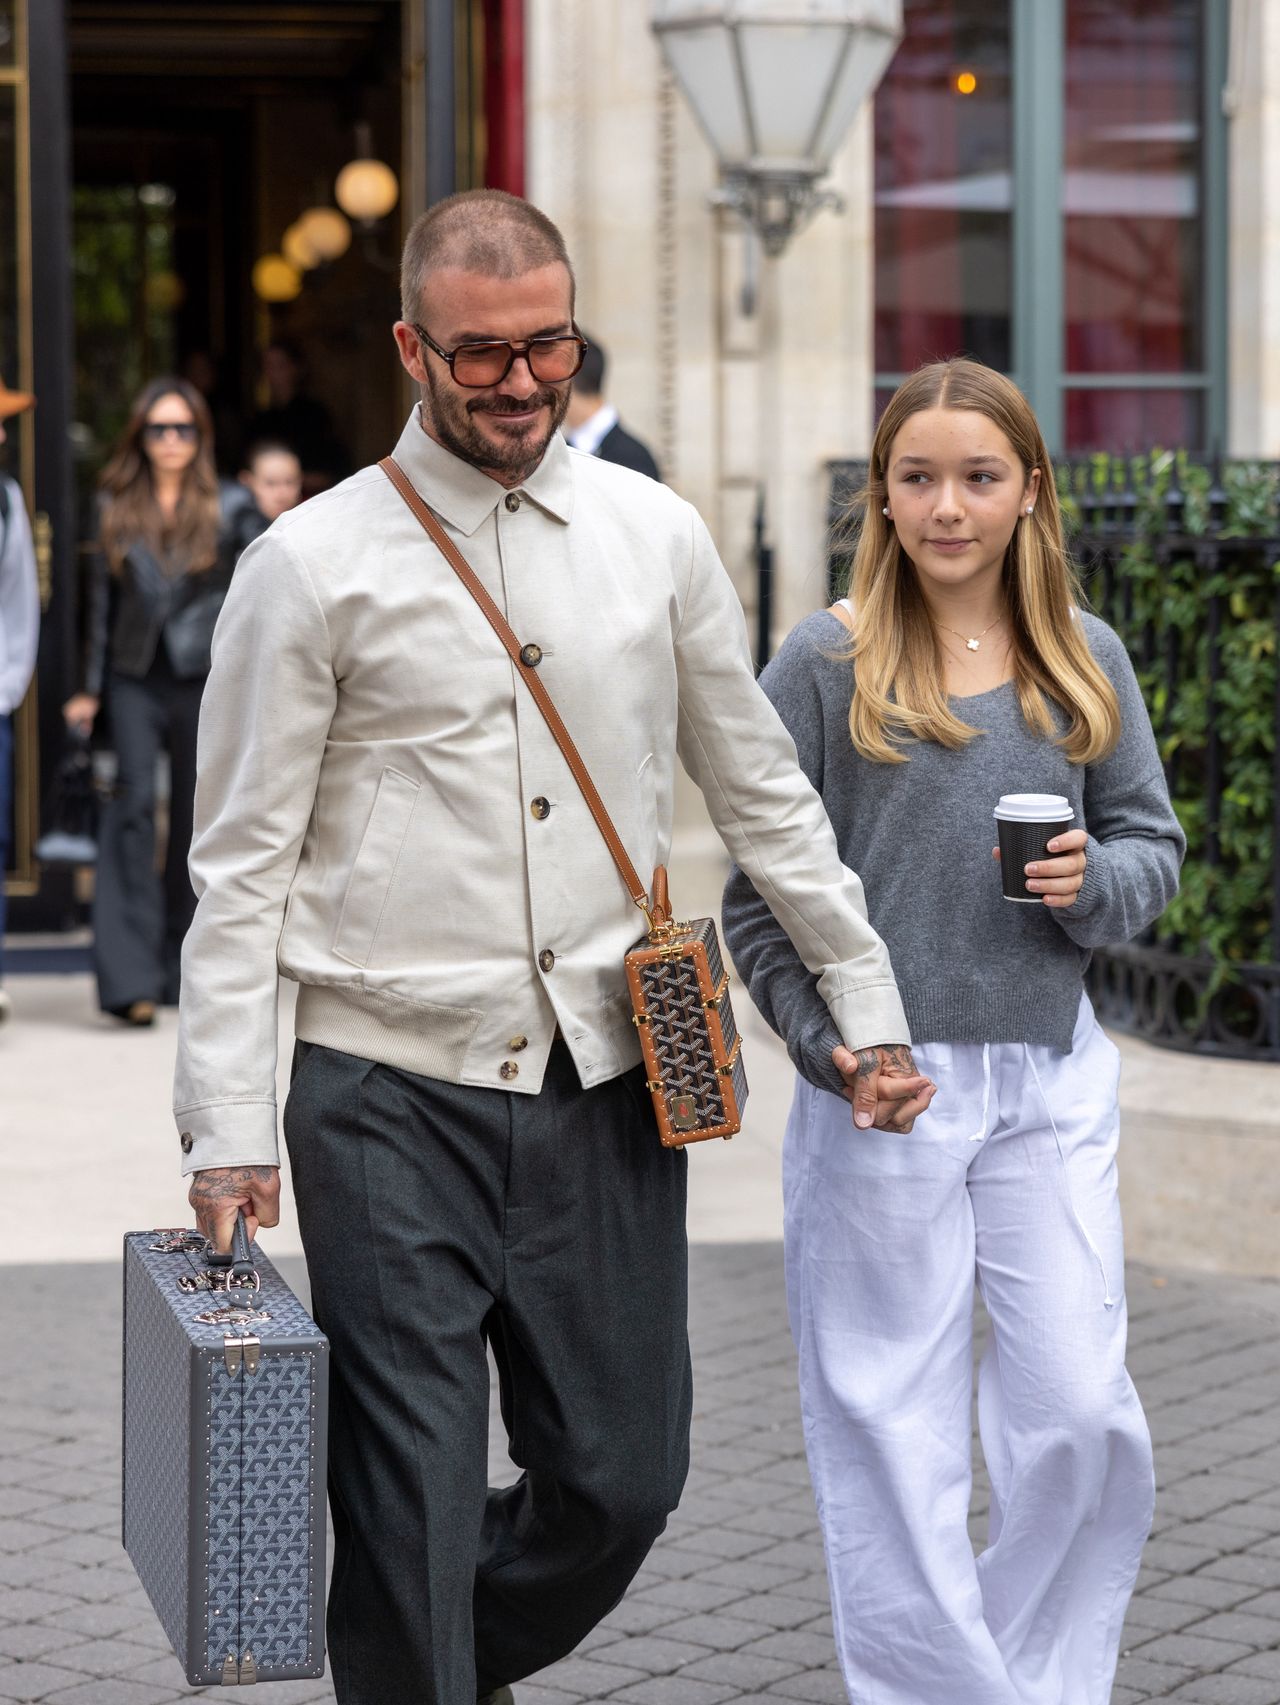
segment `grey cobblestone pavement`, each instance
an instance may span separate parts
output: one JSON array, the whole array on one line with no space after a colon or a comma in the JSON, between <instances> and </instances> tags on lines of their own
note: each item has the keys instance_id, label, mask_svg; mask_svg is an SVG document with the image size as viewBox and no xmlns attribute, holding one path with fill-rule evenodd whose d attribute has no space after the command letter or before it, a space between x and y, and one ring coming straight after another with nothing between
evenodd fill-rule
<instances>
[{"instance_id":1,"label":"grey cobblestone pavement","mask_svg":"<svg viewBox=\"0 0 1280 1705\"><path fill-rule=\"evenodd\" d=\"M573 1705L604 1699L635 1705L713 1705L744 1698L839 1704L845 1697L834 1660L820 1542L805 1468L777 1246L757 1244L694 1249L693 1316L697 1384L694 1465L683 1505L625 1601L572 1657L515 1689L518 1705ZM1280 1705L1280 1284L1130 1269L1131 1365L1155 1432L1160 1490L1156 1526L1127 1628L1114 1705L1166 1699L1201 1705ZM171 1705L202 1690L187 1689L118 1539L118 1273L112 1266L6 1267L5 1377L0 1405L0 1701L60 1705ZM305 1705L333 1699L327 1682L257 1685L255 1705ZM981 1529L985 1493L980 1475L975 1486L975 1536Z\"/></svg>"}]
</instances>

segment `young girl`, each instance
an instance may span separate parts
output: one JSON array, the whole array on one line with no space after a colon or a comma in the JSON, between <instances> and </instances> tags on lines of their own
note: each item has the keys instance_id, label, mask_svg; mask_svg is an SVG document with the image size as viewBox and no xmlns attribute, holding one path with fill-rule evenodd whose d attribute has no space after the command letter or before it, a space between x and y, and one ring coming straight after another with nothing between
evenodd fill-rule
<instances>
[{"instance_id":1,"label":"young girl","mask_svg":"<svg viewBox=\"0 0 1280 1705\"><path fill-rule=\"evenodd\" d=\"M1125 1366L1126 1308L1116 1177L1118 1057L1082 989L1091 948L1131 938L1159 915L1175 891L1183 844L1136 679L1120 638L1084 609L1065 549L1051 463L1031 409L1013 384L982 365L957 359L918 370L893 397L876 432L850 601L802 622L762 678L833 821L844 861L862 875L871 920L888 945L915 1042L915 1066L937 1084L936 1100L909 1131L855 1130L836 1057L848 1064L809 974L742 873L732 875L723 908L727 943L758 1007L787 1043L799 1073L784 1156L787 1282L809 1459L825 1540L837 1643L847 1689L858 1705L1102 1705L1109 1698L1123 1620L1154 1508L1149 1430ZM1005 901L993 852L995 803L1014 791L1065 795L1075 816L1026 874L1039 905ZM988 1548L975 1560L969 1540L971 1333L974 1270L992 1326L979 1375L979 1427L992 1486Z\"/></svg>"}]
</instances>

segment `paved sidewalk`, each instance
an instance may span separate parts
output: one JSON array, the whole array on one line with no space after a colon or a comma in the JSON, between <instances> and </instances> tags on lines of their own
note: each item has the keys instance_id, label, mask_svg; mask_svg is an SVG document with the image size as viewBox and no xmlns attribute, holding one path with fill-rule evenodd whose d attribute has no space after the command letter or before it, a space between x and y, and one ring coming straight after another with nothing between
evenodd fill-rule
<instances>
[{"instance_id":1,"label":"paved sidewalk","mask_svg":"<svg viewBox=\"0 0 1280 1705\"><path fill-rule=\"evenodd\" d=\"M845 1699L833 1656L820 1544L804 1463L777 1244L698 1246L693 1253L693 1323L697 1385L694 1466L683 1505L626 1600L574 1656L516 1689L518 1705L574 1705L608 1698L638 1705L712 1705L741 1698L825 1702ZM1127 1629L1115 1705L1168 1698L1203 1705L1279 1705L1280 1684L1280 1284L1131 1269L1132 1365L1157 1437L1160 1492L1157 1528ZM71 1705L167 1705L192 1696L119 1546L117 1512L119 1303L116 1265L86 1263L3 1268L7 1354L0 1408L0 1700ZM308 1705L333 1698L326 1683L258 1684L256 1705ZM980 1479L975 1494L975 1534L986 1496Z\"/></svg>"}]
</instances>

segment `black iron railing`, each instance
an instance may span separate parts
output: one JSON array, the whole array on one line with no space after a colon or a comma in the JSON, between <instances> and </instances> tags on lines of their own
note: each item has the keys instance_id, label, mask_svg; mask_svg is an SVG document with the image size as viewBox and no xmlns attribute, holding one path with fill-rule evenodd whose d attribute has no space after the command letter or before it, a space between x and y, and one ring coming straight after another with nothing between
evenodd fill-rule
<instances>
[{"instance_id":1,"label":"black iron railing","mask_svg":"<svg viewBox=\"0 0 1280 1705\"><path fill-rule=\"evenodd\" d=\"M1095 954L1089 973L1090 993L1105 1023L1163 1046L1229 1057L1280 1061L1280 476L1276 464L1155 455L1131 460L1095 456L1059 466L1059 482L1072 543L1092 606L1126 641L1148 701L1170 788L1191 840L1182 898L1148 937ZM830 507L836 530L829 565L831 591L843 592L851 545L838 534L850 498L866 478L865 462L833 464Z\"/></svg>"}]
</instances>

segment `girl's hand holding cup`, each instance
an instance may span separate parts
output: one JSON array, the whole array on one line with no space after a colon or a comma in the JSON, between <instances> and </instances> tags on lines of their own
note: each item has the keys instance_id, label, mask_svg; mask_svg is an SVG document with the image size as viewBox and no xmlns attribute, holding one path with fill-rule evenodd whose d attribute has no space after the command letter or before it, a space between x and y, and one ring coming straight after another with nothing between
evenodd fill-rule
<instances>
[{"instance_id":1,"label":"girl's hand holding cup","mask_svg":"<svg viewBox=\"0 0 1280 1705\"><path fill-rule=\"evenodd\" d=\"M1002 844L993 849L995 859L1008 867L1002 871L1005 899L1060 908L1073 905L1083 883L1087 862L1087 832L1082 829L1066 829L1063 824L1075 815L1066 799L1055 795L1017 794L1004 796L995 810Z\"/></svg>"}]
</instances>

